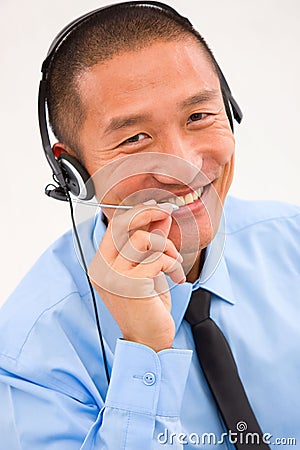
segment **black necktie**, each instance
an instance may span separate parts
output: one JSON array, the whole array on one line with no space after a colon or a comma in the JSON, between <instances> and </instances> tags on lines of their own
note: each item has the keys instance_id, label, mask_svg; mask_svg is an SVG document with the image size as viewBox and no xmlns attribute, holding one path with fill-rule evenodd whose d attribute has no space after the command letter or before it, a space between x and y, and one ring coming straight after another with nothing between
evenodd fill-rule
<instances>
[{"instance_id":1,"label":"black necktie","mask_svg":"<svg viewBox=\"0 0 300 450\"><path fill-rule=\"evenodd\" d=\"M192 293L192 296L185 315L185 319L191 325L197 353L199 361L206 379L223 419L228 431L232 431L231 440L235 445L236 449L241 450L249 450L250 448L261 449L269 449L270 447L261 440L263 434L252 410L240 379L232 353L227 341L219 328L213 320L209 317L211 296L210 292L202 289L198 289Z\"/></svg>"}]
</instances>

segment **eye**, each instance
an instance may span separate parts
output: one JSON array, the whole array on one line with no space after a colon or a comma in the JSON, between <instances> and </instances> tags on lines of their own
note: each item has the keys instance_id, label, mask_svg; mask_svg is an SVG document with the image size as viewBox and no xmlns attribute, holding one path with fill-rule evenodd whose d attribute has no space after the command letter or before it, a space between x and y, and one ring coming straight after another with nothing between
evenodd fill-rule
<instances>
[{"instance_id":1,"label":"eye","mask_svg":"<svg viewBox=\"0 0 300 450\"><path fill-rule=\"evenodd\" d=\"M139 133L127 139L121 143L121 145L132 144L137 143L146 139L150 137L147 134L143 133Z\"/></svg>"},{"instance_id":2,"label":"eye","mask_svg":"<svg viewBox=\"0 0 300 450\"><path fill-rule=\"evenodd\" d=\"M206 118L209 115L206 113L194 113L189 117L188 122L188 123L200 121Z\"/></svg>"}]
</instances>

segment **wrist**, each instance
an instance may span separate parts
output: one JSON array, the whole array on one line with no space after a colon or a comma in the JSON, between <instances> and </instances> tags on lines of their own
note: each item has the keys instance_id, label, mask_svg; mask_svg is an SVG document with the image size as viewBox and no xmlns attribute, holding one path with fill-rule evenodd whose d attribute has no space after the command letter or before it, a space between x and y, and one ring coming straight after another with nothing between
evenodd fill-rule
<instances>
[{"instance_id":1,"label":"wrist","mask_svg":"<svg viewBox=\"0 0 300 450\"><path fill-rule=\"evenodd\" d=\"M144 345L150 348L157 353L163 350L171 349L173 345L174 337L171 339L160 340L156 341L150 340L146 340L135 338L137 339L123 335L123 336L122 340L130 342L135 342L135 343Z\"/></svg>"}]
</instances>

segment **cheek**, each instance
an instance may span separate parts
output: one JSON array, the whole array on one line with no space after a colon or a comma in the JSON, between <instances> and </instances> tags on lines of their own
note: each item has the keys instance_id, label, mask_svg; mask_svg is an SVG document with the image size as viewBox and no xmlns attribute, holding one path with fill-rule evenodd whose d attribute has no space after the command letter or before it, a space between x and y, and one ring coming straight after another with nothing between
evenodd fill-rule
<instances>
[{"instance_id":1,"label":"cheek","mask_svg":"<svg viewBox=\"0 0 300 450\"><path fill-rule=\"evenodd\" d=\"M226 116L226 119L218 120L215 125L213 136L211 140L213 158L217 161L219 165L224 166L231 161L234 153L235 145L235 140L228 121Z\"/></svg>"},{"instance_id":2,"label":"cheek","mask_svg":"<svg viewBox=\"0 0 300 450\"><path fill-rule=\"evenodd\" d=\"M201 172L208 174L214 173L220 175L220 171L230 162L234 154L235 144L235 140L226 116L225 118L216 120L214 124L206 130L195 136L192 145L196 149L195 157L203 159L202 160ZM201 162L197 165L201 164Z\"/></svg>"},{"instance_id":3,"label":"cheek","mask_svg":"<svg viewBox=\"0 0 300 450\"><path fill-rule=\"evenodd\" d=\"M147 189L147 178L143 175L136 175L128 176L124 175L124 171L113 171L108 174L106 168L99 172L98 181L94 181L96 196L99 202L115 204L123 203L129 205L139 203L144 200L146 194L151 196L155 195L152 192L148 193L149 189Z\"/></svg>"}]
</instances>

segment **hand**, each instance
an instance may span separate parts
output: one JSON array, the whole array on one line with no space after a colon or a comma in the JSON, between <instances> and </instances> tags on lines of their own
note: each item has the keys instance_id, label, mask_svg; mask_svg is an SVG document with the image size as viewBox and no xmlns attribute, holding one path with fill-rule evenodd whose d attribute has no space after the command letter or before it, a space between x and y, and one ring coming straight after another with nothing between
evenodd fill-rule
<instances>
[{"instance_id":1,"label":"hand","mask_svg":"<svg viewBox=\"0 0 300 450\"><path fill-rule=\"evenodd\" d=\"M89 268L89 275L92 283L120 327L124 339L144 344L156 351L171 347L174 339L175 327L171 314L171 298L165 273L176 283L183 283L186 279L181 265L182 258L171 240L167 238L172 222L171 214L172 210L170 205L163 209L156 204L142 204L120 214L115 214L109 224L100 246Z\"/></svg>"}]
</instances>

